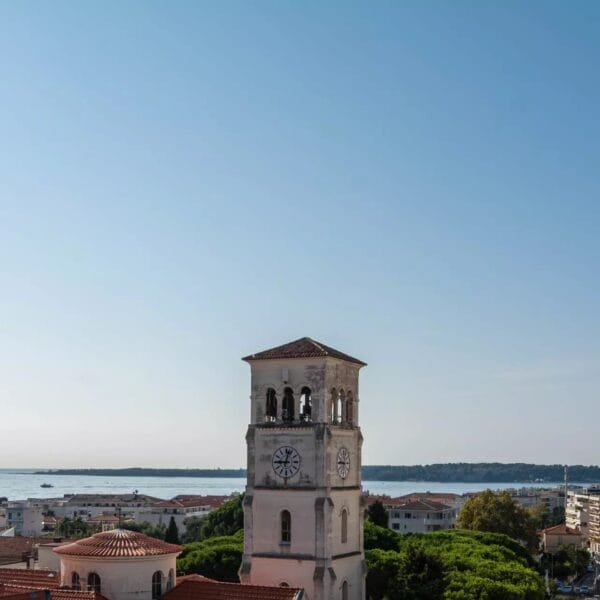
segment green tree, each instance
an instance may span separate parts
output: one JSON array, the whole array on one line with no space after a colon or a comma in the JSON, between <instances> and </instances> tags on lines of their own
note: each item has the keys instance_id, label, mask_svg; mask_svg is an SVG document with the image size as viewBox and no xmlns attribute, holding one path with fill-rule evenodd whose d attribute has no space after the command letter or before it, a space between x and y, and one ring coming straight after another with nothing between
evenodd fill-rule
<instances>
[{"instance_id":1,"label":"green tree","mask_svg":"<svg viewBox=\"0 0 600 600\"><path fill-rule=\"evenodd\" d=\"M381 501L377 500L369 505L366 511L367 520L371 521L374 524L383 527L388 527L388 514L386 509Z\"/></svg>"},{"instance_id":2,"label":"green tree","mask_svg":"<svg viewBox=\"0 0 600 600\"><path fill-rule=\"evenodd\" d=\"M222 581L238 582L237 572L241 563L243 548L243 530L238 530L235 535L209 538L203 541L185 545L184 550L177 562L177 569L187 574L196 573Z\"/></svg>"},{"instance_id":3,"label":"green tree","mask_svg":"<svg viewBox=\"0 0 600 600\"><path fill-rule=\"evenodd\" d=\"M408 536L398 536L398 550L370 549L366 551L367 567L367 591L369 600L429 600L441 598L447 600L544 600L544 582L533 566L533 559L522 545L504 535L463 530L450 530L424 534L415 534ZM379 539L389 547L390 541L387 537L370 535L371 542Z\"/></svg>"},{"instance_id":4,"label":"green tree","mask_svg":"<svg viewBox=\"0 0 600 600\"><path fill-rule=\"evenodd\" d=\"M494 493L489 489L467 500L457 518L457 527L472 530L504 534L512 538L524 542L531 550L537 546L538 540L535 529L535 525L528 511L518 504L514 502L508 492Z\"/></svg>"},{"instance_id":5,"label":"green tree","mask_svg":"<svg viewBox=\"0 0 600 600\"><path fill-rule=\"evenodd\" d=\"M209 513L205 519L201 529L201 539L217 536L226 536L231 535L243 528L244 524L243 519L243 494L228 501L219 508Z\"/></svg>"},{"instance_id":6,"label":"green tree","mask_svg":"<svg viewBox=\"0 0 600 600\"><path fill-rule=\"evenodd\" d=\"M545 555L542 562L543 567L548 567L555 578L565 579L569 577L580 577L585 573L590 560L590 556L587 549L573 545L561 545L553 555Z\"/></svg>"},{"instance_id":7,"label":"green tree","mask_svg":"<svg viewBox=\"0 0 600 600\"><path fill-rule=\"evenodd\" d=\"M140 532L146 535L163 540L165 539L166 531L166 526L163 524L152 524L148 522L137 523L136 521L129 520L121 522L120 527L128 530Z\"/></svg>"},{"instance_id":8,"label":"green tree","mask_svg":"<svg viewBox=\"0 0 600 600\"><path fill-rule=\"evenodd\" d=\"M564 511L564 507L555 507L552 512L549 512L544 504L541 503L528 509L533 526L538 530L564 523L565 519Z\"/></svg>"},{"instance_id":9,"label":"green tree","mask_svg":"<svg viewBox=\"0 0 600 600\"><path fill-rule=\"evenodd\" d=\"M181 541L186 544L189 543L196 542L201 540L201 529L203 525L205 517L192 516L185 519L185 531L181 535Z\"/></svg>"},{"instance_id":10,"label":"green tree","mask_svg":"<svg viewBox=\"0 0 600 600\"><path fill-rule=\"evenodd\" d=\"M57 533L63 537L74 538L78 538L87 537L89 532L89 525L79 517L73 518L65 517L57 522Z\"/></svg>"},{"instance_id":11,"label":"green tree","mask_svg":"<svg viewBox=\"0 0 600 600\"><path fill-rule=\"evenodd\" d=\"M427 549L423 543L417 540L411 541L399 551L374 549L366 552L368 570L366 583L367 597L373 600L442 600L444 591L444 568L441 558L431 549Z\"/></svg>"},{"instance_id":12,"label":"green tree","mask_svg":"<svg viewBox=\"0 0 600 600\"><path fill-rule=\"evenodd\" d=\"M179 532L175 521L174 516L171 516L168 526L166 530L164 540L169 543L176 544L180 544L179 536Z\"/></svg>"},{"instance_id":13,"label":"green tree","mask_svg":"<svg viewBox=\"0 0 600 600\"><path fill-rule=\"evenodd\" d=\"M541 503L527 509L532 525L538 530L543 529L548 526L550 521L551 517L544 503Z\"/></svg>"},{"instance_id":14,"label":"green tree","mask_svg":"<svg viewBox=\"0 0 600 600\"><path fill-rule=\"evenodd\" d=\"M388 597L390 589L390 583L397 578L402 566L402 560L399 551L390 550L372 549L365 552L368 568L366 580L366 587L367 597L371 600L383 600Z\"/></svg>"},{"instance_id":15,"label":"green tree","mask_svg":"<svg viewBox=\"0 0 600 600\"><path fill-rule=\"evenodd\" d=\"M379 526L369 521L365 521L364 526L364 549L367 550L373 549L388 550L399 550L400 536L392 530L386 527Z\"/></svg>"},{"instance_id":16,"label":"green tree","mask_svg":"<svg viewBox=\"0 0 600 600\"><path fill-rule=\"evenodd\" d=\"M389 600L442 600L444 593L444 565L439 556L420 541L410 539L402 556L402 565L396 577L390 583Z\"/></svg>"}]
</instances>

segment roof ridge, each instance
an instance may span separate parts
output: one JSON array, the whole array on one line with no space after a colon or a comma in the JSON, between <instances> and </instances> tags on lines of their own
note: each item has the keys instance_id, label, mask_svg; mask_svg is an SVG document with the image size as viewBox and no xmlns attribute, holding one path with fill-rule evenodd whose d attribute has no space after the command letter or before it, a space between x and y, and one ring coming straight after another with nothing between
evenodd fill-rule
<instances>
[{"instance_id":1,"label":"roof ridge","mask_svg":"<svg viewBox=\"0 0 600 600\"><path fill-rule=\"evenodd\" d=\"M330 357L336 359L354 363L364 367L367 364L356 358L327 345L317 341L310 337L304 335L304 337L261 351L242 357L243 361L278 359L313 358L319 358Z\"/></svg>"},{"instance_id":2,"label":"roof ridge","mask_svg":"<svg viewBox=\"0 0 600 600\"><path fill-rule=\"evenodd\" d=\"M221 581L208 578L205 577L204 581L197 579L186 579L176 586L187 584L193 585L199 583L204 584L202 585L210 584L234 586L237 586L245 588L264 588L271 589L275 588L279 590L280 586L274 586L254 584L247 584L239 582ZM299 590L303 588L293 587L283 588L289 590Z\"/></svg>"}]
</instances>

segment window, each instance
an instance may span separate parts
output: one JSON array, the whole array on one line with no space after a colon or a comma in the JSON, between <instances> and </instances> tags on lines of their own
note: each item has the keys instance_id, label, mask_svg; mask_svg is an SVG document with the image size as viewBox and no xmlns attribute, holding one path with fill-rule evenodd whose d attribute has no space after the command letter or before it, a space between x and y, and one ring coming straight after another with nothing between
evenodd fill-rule
<instances>
[{"instance_id":1,"label":"window","mask_svg":"<svg viewBox=\"0 0 600 600\"><path fill-rule=\"evenodd\" d=\"M158 600L162 595L162 571L156 571L152 576L152 600Z\"/></svg>"},{"instance_id":2,"label":"window","mask_svg":"<svg viewBox=\"0 0 600 600\"><path fill-rule=\"evenodd\" d=\"M292 388L287 387L284 391L284 395L282 405L282 419L289 422L294 420L294 397Z\"/></svg>"},{"instance_id":3,"label":"window","mask_svg":"<svg viewBox=\"0 0 600 600\"><path fill-rule=\"evenodd\" d=\"M345 393L344 390L340 390L339 395L337 401L338 406L337 413L337 423L344 423L346 419Z\"/></svg>"},{"instance_id":4,"label":"window","mask_svg":"<svg viewBox=\"0 0 600 600\"><path fill-rule=\"evenodd\" d=\"M404 518L407 519L411 519L411 514L410 512L406 512L405 514L404 512Z\"/></svg>"},{"instance_id":5,"label":"window","mask_svg":"<svg viewBox=\"0 0 600 600\"><path fill-rule=\"evenodd\" d=\"M291 515L288 510L284 510L281 514L281 543L286 543L286 544L291 542Z\"/></svg>"},{"instance_id":6,"label":"window","mask_svg":"<svg viewBox=\"0 0 600 600\"><path fill-rule=\"evenodd\" d=\"M266 395L266 400L265 421L275 421L277 416L277 402L276 393L273 388L268 388Z\"/></svg>"},{"instance_id":7,"label":"window","mask_svg":"<svg viewBox=\"0 0 600 600\"><path fill-rule=\"evenodd\" d=\"M338 396L336 388L332 388L330 394L330 398L331 422L336 424L338 413L338 407L337 400Z\"/></svg>"},{"instance_id":8,"label":"window","mask_svg":"<svg viewBox=\"0 0 600 600\"><path fill-rule=\"evenodd\" d=\"M170 569L168 576L167 583L167 591L170 591L174 586L174 570Z\"/></svg>"},{"instance_id":9,"label":"window","mask_svg":"<svg viewBox=\"0 0 600 600\"><path fill-rule=\"evenodd\" d=\"M349 596L348 588L348 584L347 581L344 581L341 589L342 593L341 596L342 600L348 600Z\"/></svg>"},{"instance_id":10,"label":"window","mask_svg":"<svg viewBox=\"0 0 600 600\"><path fill-rule=\"evenodd\" d=\"M354 420L354 410L353 397L352 392L349 391L347 394L346 401L345 419L346 423L352 425Z\"/></svg>"},{"instance_id":11,"label":"window","mask_svg":"<svg viewBox=\"0 0 600 600\"><path fill-rule=\"evenodd\" d=\"M77 590L81 590L80 577L78 573L77 572L73 572L71 576L71 585L72 589Z\"/></svg>"},{"instance_id":12,"label":"window","mask_svg":"<svg viewBox=\"0 0 600 600\"><path fill-rule=\"evenodd\" d=\"M341 542L346 544L347 540L348 517L348 515L347 510L343 508L341 516Z\"/></svg>"},{"instance_id":13,"label":"window","mask_svg":"<svg viewBox=\"0 0 600 600\"><path fill-rule=\"evenodd\" d=\"M398 523L393 523L392 525L392 529L396 530L400 530L398 529L400 528Z\"/></svg>"},{"instance_id":14,"label":"window","mask_svg":"<svg viewBox=\"0 0 600 600\"><path fill-rule=\"evenodd\" d=\"M303 387L301 391L300 404L300 419L304 422L308 422L312 420L312 411L311 390L307 387Z\"/></svg>"},{"instance_id":15,"label":"window","mask_svg":"<svg viewBox=\"0 0 600 600\"><path fill-rule=\"evenodd\" d=\"M97 593L101 593L101 580L99 575L95 572L91 572L88 576L87 581L88 591L93 591Z\"/></svg>"}]
</instances>

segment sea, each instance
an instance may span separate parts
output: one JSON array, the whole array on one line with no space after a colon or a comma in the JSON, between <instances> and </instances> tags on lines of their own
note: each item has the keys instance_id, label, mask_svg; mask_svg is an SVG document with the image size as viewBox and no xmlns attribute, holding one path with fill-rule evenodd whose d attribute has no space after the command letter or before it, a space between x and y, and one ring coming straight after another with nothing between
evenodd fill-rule
<instances>
[{"instance_id":1,"label":"sea","mask_svg":"<svg viewBox=\"0 0 600 600\"><path fill-rule=\"evenodd\" d=\"M192 477L148 477L77 475L48 475L34 474L38 469L0 469L0 497L5 497L11 500L20 500L30 498L55 498L77 493L130 493L134 491L167 500L179 494L228 495L244 491L246 478ZM363 489L372 494L383 494L394 497L414 492L448 492L460 494L488 489L497 490L511 488L534 487L553 487L561 485L561 482L550 483L513 482L509 483L456 483L405 481L362 481ZM45 483L52 484L52 488L39 487Z\"/></svg>"}]
</instances>

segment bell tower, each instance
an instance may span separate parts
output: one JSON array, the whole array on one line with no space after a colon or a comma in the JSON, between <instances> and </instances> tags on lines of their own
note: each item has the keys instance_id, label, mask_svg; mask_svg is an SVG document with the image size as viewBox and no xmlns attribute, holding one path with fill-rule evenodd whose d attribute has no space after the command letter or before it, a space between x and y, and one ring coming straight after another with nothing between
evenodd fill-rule
<instances>
[{"instance_id":1,"label":"bell tower","mask_svg":"<svg viewBox=\"0 0 600 600\"><path fill-rule=\"evenodd\" d=\"M251 418L247 433L247 483L244 501L244 554L239 573L242 583L304 588L306 600L365 600L364 580L366 573L363 546L363 506L361 498L361 455L362 437L359 426L359 371L366 363L309 338L301 339L242 358L251 366Z\"/></svg>"}]
</instances>

